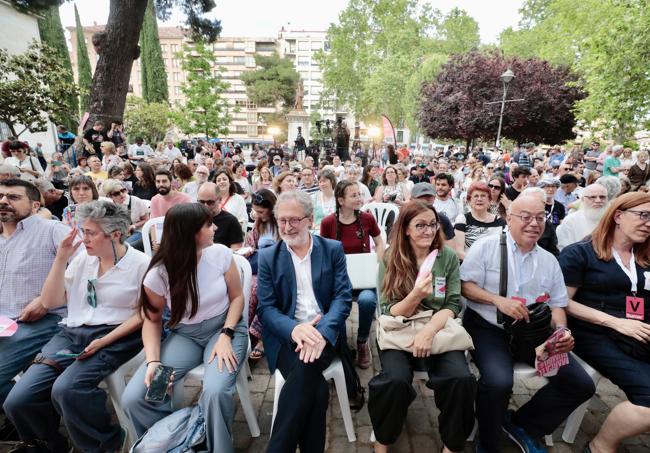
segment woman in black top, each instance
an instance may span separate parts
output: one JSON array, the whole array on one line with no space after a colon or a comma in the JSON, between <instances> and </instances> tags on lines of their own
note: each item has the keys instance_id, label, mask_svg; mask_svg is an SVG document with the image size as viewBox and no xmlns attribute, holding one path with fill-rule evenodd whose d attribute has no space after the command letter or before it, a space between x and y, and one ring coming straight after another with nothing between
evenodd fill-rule
<instances>
[{"instance_id":1,"label":"woman in black top","mask_svg":"<svg viewBox=\"0 0 650 453\"><path fill-rule=\"evenodd\" d=\"M609 207L590 238L566 247L559 256L570 300L568 308L571 329L576 342L574 352L581 358L624 391L629 401L622 402L613 409L597 434L588 445L586 451L601 452L615 452L619 444L625 439L650 431L650 193L629 193L616 198Z\"/></svg>"},{"instance_id":2,"label":"woman in black top","mask_svg":"<svg viewBox=\"0 0 650 453\"><path fill-rule=\"evenodd\" d=\"M151 200L152 197L157 194L155 183L155 173L153 168L149 163L142 162L137 165L134 173L137 180L133 185L132 194L133 195L141 199Z\"/></svg>"}]
</instances>

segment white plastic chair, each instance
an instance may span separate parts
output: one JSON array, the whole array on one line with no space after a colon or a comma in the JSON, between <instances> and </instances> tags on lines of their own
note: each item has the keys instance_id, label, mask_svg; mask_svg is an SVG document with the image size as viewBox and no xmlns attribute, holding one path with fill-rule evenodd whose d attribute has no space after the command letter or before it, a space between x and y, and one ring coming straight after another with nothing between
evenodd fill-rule
<instances>
[{"instance_id":1,"label":"white plastic chair","mask_svg":"<svg viewBox=\"0 0 650 453\"><path fill-rule=\"evenodd\" d=\"M576 436L580 428L583 419L588 407L590 399L588 400L572 412L572 413L567 419L565 427L562 434L562 438L566 443L573 444ZM577 356L578 355L573 354L573 358L577 360L593 381L596 387L602 377L601 374Z\"/></svg>"},{"instance_id":2,"label":"white plastic chair","mask_svg":"<svg viewBox=\"0 0 650 453\"><path fill-rule=\"evenodd\" d=\"M399 208L397 205L390 203L381 203L373 202L365 205L361 208L362 211L371 213L375 218L378 224L383 231L388 231L388 221L390 217L390 213L393 213L391 226L395 223L399 214Z\"/></svg>"},{"instance_id":3,"label":"white plastic chair","mask_svg":"<svg viewBox=\"0 0 650 453\"><path fill-rule=\"evenodd\" d=\"M152 228L155 228L156 232L156 238L157 242L160 242L162 235L162 229L164 222L164 217L154 217L156 218L151 218L143 225L142 230L142 238L144 250L144 253L151 257L153 254L150 233Z\"/></svg>"},{"instance_id":4,"label":"white plastic chair","mask_svg":"<svg viewBox=\"0 0 650 453\"><path fill-rule=\"evenodd\" d=\"M339 358L335 358L327 369L324 370L322 374L326 381L334 380L335 386L346 431L349 442L355 442L356 438L348 397L343 366ZM275 380L274 399L271 432L272 432L273 425L277 412L279 398L283 385L284 387L285 380L279 370L276 369L274 376Z\"/></svg>"},{"instance_id":5,"label":"white plastic chair","mask_svg":"<svg viewBox=\"0 0 650 453\"><path fill-rule=\"evenodd\" d=\"M351 282L353 289L375 289L377 284L377 269L378 263L376 253L372 252L370 253L350 254L346 254L346 258L347 272Z\"/></svg>"},{"instance_id":6,"label":"white plastic chair","mask_svg":"<svg viewBox=\"0 0 650 453\"><path fill-rule=\"evenodd\" d=\"M242 368L238 374L236 384L236 388L245 417L252 437L260 437L260 430L254 408L251 399L248 378L250 374L247 358L249 356L251 347L249 338L246 355ZM244 304L243 317L246 324L248 319L248 310L252 284L252 273L250 265L246 258L237 254L233 254L233 258L242 278L242 288L244 296ZM202 364L187 373L184 377L175 382L172 397L172 403L174 408L182 408L184 399L184 385L185 379L189 376L196 380L202 381L205 373L205 366Z\"/></svg>"},{"instance_id":7,"label":"white plastic chair","mask_svg":"<svg viewBox=\"0 0 650 453\"><path fill-rule=\"evenodd\" d=\"M109 396L111 400L119 422L121 426L125 428L127 432L127 440L126 445L131 445L138 439L135 431L134 425L124 412L121 403L121 398L124 392L126 385L126 376L134 373L137 369L145 360L145 352L143 350L130 360L124 364L104 380L106 384Z\"/></svg>"}]
</instances>

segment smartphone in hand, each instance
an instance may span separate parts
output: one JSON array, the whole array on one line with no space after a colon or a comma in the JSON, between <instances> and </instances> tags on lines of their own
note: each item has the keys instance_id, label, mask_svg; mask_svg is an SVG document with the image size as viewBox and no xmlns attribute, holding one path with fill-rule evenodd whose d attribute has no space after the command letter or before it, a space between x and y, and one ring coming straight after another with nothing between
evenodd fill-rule
<instances>
[{"instance_id":1,"label":"smartphone in hand","mask_svg":"<svg viewBox=\"0 0 650 453\"><path fill-rule=\"evenodd\" d=\"M159 365L155 370L151 383L145 396L145 400L151 402L160 402L164 401L173 371L174 371L173 367Z\"/></svg>"}]
</instances>

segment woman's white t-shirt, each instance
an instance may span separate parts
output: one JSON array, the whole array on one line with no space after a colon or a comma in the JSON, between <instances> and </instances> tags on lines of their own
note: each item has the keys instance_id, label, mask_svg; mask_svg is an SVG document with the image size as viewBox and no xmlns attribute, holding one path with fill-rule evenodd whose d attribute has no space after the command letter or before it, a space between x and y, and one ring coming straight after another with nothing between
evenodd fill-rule
<instances>
[{"instance_id":1,"label":"woman's white t-shirt","mask_svg":"<svg viewBox=\"0 0 650 453\"><path fill-rule=\"evenodd\" d=\"M203 250L197 266L197 280L199 304L195 317L189 318L191 310L191 302L188 298L186 313L179 323L184 324L197 324L205 320L213 318L225 312L229 306L229 300L227 287L224 276L232 262L232 250L220 244L215 244ZM171 309L170 289L166 268L162 265L157 265L148 272L143 281L144 286L160 296L165 298L167 306Z\"/></svg>"}]
</instances>

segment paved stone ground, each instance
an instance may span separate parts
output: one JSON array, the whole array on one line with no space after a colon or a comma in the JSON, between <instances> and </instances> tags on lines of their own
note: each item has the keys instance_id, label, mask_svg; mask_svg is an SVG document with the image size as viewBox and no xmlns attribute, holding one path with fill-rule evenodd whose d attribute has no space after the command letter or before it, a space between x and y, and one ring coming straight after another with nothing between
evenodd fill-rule
<instances>
[{"instance_id":1,"label":"paved stone ground","mask_svg":"<svg viewBox=\"0 0 650 453\"><path fill-rule=\"evenodd\" d=\"M274 394L274 379L269 373L266 361L262 359L251 366L252 378L249 382L252 402L256 410L261 436L257 438L251 437L242 411L238 403L234 426L234 441L237 453L256 453L264 451L269 438ZM438 452L441 448L441 443L437 428L438 411L433 398L433 391L425 387L421 380L414 383L419 396L411 405L402 434L392 449L392 453L411 453ZM554 446L548 450L555 453L582 452L587 441L593 437L612 408L625 398L622 392L608 380L602 379L598 386L596 397L591 400L588 412L585 416L579 432L573 445L566 444L561 440L562 426L554 434ZM372 453L370 436L372 429L366 404L359 413L352 413L357 439L356 443L348 443L335 390L331 385L328 418L326 453ZM512 408L516 408L524 404L541 385L541 380L534 379L526 382L516 382L511 403ZM625 453L650 453L650 433L627 441L618 451ZM367 388L368 381L379 372L379 362L376 350L373 346L373 365L367 370L358 370L363 384ZM200 382L191 382L188 378L186 396L194 402L200 391ZM355 303L347 331L356 333L356 322L357 316ZM502 452L507 453L514 453L519 451L514 445L504 440ZM467 453L474 451L473 443L468 442L465 449ZM355 345L355 337L351 336L347 339L350 345ZM0 453L7 451L0 448ZM374 334L371 343L374 344Z\"/></svg>"}]
</instances>

